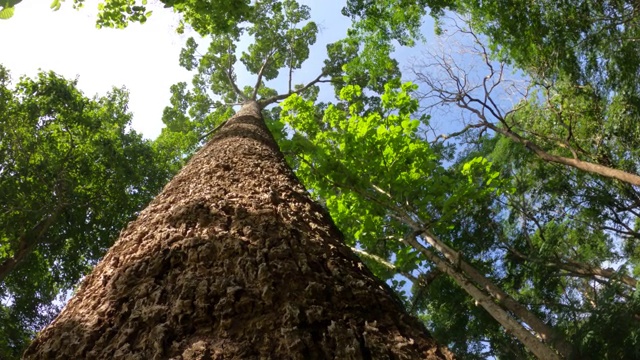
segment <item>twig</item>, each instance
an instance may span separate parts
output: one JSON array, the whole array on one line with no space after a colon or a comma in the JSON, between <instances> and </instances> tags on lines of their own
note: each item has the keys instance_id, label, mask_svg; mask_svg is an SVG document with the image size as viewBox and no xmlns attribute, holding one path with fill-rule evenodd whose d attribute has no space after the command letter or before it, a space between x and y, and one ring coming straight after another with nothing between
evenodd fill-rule
<instances>
[{"instance_id":1,"label":"twig","mask_svg":"<svg viewBox=\"0 0 640 360\"><path fill-rule=\"evenodd\" d=\"M297 90L283 94L278 95L265 99L259 101L261 108L263 108L271 104L285 99L290 96L294 94L298 94L306 90L317 83L321 82L321 78L328 75L323 71L318 77L301 88Z\"/></svg>"},{"instance_id":2,"label":"twig","mask_svg":"<svg viewBox=\"0 0 640 360\"><path fill-rule=\"evenodd\" d=\"M260 85L261 84L264 71L269 62L271 58L275 53L277 49L272 49L267 56L264 61L260 69L258 74L256 83L254 87L254 90L251 97L252 100L256 100L256 99Z\"/></svg>"}]
</instances>

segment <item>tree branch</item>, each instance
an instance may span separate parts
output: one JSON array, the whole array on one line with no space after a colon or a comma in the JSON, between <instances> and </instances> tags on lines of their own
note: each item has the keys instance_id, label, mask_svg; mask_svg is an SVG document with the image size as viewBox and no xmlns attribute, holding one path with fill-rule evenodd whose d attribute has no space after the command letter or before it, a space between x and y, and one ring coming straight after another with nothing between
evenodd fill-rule
<instances>
[{"instance_id":1,"label":"tree branch","mask_svg":"<svg viewBox=\"0 0 640 360\"><path fill-rule=\"evenodd\" d=\"M259 88L261 84L264 71L270 60L276 51L275 47L269 53L265 59L259 71L253 93L252 92L251 100L257 100L257 96Z\"/></svg>"},{"instance_id":2,"label":"tree branch","mask_svg":"<svg viewBox=\"0 0 640 360\"><path fill-rule=\"evenodd\" d=\"M470 129L475 128L483 128L486 126L485 125L481 123L479 124L469 124L465 126L462 130L448 134L441 134L436 137L433 141L431 141L432 144L437 143L440 138L443 142L447 140L461 135L469 131Z\"/></svg>"},{"instance_id":3,"label":"tree branch","mask_svg":"<svg viewBox=\"0 0 640 360\"><path fill-rule=\"evenodd\" d=\"M235 93L244 101L250 100L246 97L246 96L239 88L233 79L233 65L231 62L231 56L229 58L229 62L226 73L227 79L228 79L231 86ZM231 46L231 42L229 42L228 53L228 55L231 55Z\"/></svg>"},{"instance_id":4,"label":"tree branch","mask_svg":"<svg viewBox=\"0 0 640 360\"><path fill-rule=\"evenodd\" d=\"M417 277L410 273L405 271L402 271L395 266L395 265L388 261L378 256L357 248L355 247L351 247L351 250L358 254L370 259L381 265L382 265L391 271L395 272L405 277L411 281L415 284L418 284L419 281Z\"/></svg>"},{"instance_id":5,"label":"tree branch","mask_svg":"<svg viewBox=\"0 0 640 360\"><path fill-rule=\"evenodd\" d=\"M55 222L60 212L64 206L60 205L55 208L52 213L44 217L36 224L19 238L18 243L18 248L11 257L0 263L0 282L1 284L8 274L27 257L40 242L42 238L51 225Z\"/></svg>"},{"instance_id":6,"label":"tree branch","mask_svg":"<svg viewBox=\"0 0 640 360\"><path fill-rule=\"evenodd\" d=\"M258 101L262 108L263 108L271 104L285 99L290 96L294 94L298 94L306 90L317 83L321 82L321 78L327 75L324 71L320 75L310 82L301 88L297 90L293 91L289 91L289 92L285 94L281 94L265 99Z\"/></svg>"},{"instance_id":7,"label":"tree branch","mask_svg":"<svg viewBox=\"0 0 640 360\"><path fill-rule=\"evenodd\" d=\"M600 164L579 159L575 153L575 157L567 157L555 155L545 150L539 145L513 130L492 98L491 93L495 87L502 81L502 67L498 73L492 65L488 63L489 74L484 79L481 85L474 86L469 84L467 73L457 66L453 59L447 58L443 54L442 58L436 58L435 64L427 65L437 67L446 74L448 80L438 81L415 70L414 71L419 80L425 83L430 89L425 97L434 97L444 104L453 104L476 115L480 123L473 125L479 127L483 125L497 133L515 142L523 145L541 159L547 162L557 163L591 173L618 180L636 186L640 186L640 175L628 172ZM504 126L498 126L487 118L486 112ZM478 97L471 94L480 88L485 91ZM486 85L488 81L497 75L498 79L490 86ZM447 90L447 83L456 90ZM486 53L480 53L487 62Z\"/></svg>"},{"instance_id":8,"label":"tree branch","mask_svg":"<svg viewBox=\"0 0 640 360\"><path fill-rule=\"evenodd\" d=\"M491 297L481 290L464 276L462 271L449 262L444 260L438 256L430 249L421 244L414 238L404 239L408 244L422 253L430 262L434 263L437 269L447 274L476 301L476 304L481 306L497 321L516 337L520 341L533 353L538 357L542 359L560 359L560 356L546 344L528 331L523 325L511 316L502 308L495 303Z\"/></svg>"}]
</instances>

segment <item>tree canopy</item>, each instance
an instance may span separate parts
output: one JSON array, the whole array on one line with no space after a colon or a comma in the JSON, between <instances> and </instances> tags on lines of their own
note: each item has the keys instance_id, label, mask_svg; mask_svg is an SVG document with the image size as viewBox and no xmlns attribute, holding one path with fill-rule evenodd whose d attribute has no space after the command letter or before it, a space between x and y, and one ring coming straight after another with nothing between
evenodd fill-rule
<instances>
[{"instance_id":1,"label":"tree canopy","mask_svg":"<svg viewBox=\"0 0 640 360\"><path fill-rule=\"evenodd\" d=\"M13 85L7 69L0 67L0 206L0 324L0 358L11 358L18 356L24 345L35 332L51 320L58 310L61 302L111 245L114 237L132 216L155 195L170 175L161 156L157 155L152 144L128 128L131 117L127 110L128 93L116 88L103 97L87 98L76 87L75 82L63 78L52 72L40 72L36 78L22 78Z\"/></svg>"},{"instance_id":2,"label":"tree canopy","mask_svg":"<svg viewBox=\"0 0 640 360\"><path fill-rule=\"evenodd\" d=\"M344 39L327 45L327 56L321 69L304 67L312 46L322 37L308 7L293 0L220 1L161 1L182 16L183 22L205 37L209 45L188 38L179 64L194 73L193 82L172 85L172 98L163 115L164 130L152 144L127 129L126 92L116 89L105 97L86 99L72 83L48 72L10 87L7 71L2 69L1 144L0 192L6 195L1 212L0 290L6 341L0 348L10 358L57 311L51 302L62 291L69 291L109 245L114 234L244 101L257 101L288 162L315 199L328 209L352 250L397 291L407 309L422 319L439 342L448 345L461 358L576 358L614 359L639 357L640 294L637 283L640 272L640 122L638 8L634 1L585 1L349 0L341 13L354 22ZM102 6L97 25L122 27L131 22L144 22L150 14L143 0L107 0ZM396 46L428 46L436 40L425 35L425 15L436 19L436 32L446 45L444 51L426 50L422 59L409 64L393 56ZM251 84L238 84L239 72L255 76ZM15 3L5 4L0 17L9 17ZM239 39L251 39L247 49L238 49ZM455 54L453 43L463 44Z\"/></svg>"}]
</instances>

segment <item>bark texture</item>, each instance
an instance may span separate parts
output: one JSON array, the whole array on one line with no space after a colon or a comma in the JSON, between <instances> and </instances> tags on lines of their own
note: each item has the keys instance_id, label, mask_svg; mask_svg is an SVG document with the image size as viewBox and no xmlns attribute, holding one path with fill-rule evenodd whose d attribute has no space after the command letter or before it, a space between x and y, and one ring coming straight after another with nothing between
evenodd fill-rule
<instances>
[{"instance_id":1,"label":"bark texture","mask_svg":"<svg viewBox=\"0 0 640 360\"><path fill-rule=\"evenodd\" d=\"M118 240L81 286L78 292L53 323L42 332L25 353L25 359L401 359L453 359L448 350L437 345L419 321L405 313L400 304L384 283L374 277L343 242L341 235L324 209L312 201L286 164L276 144L261 118L259 104L252 102L247 104L203 147L150 205L121 234Z\"/></svg>"}]
</instances>

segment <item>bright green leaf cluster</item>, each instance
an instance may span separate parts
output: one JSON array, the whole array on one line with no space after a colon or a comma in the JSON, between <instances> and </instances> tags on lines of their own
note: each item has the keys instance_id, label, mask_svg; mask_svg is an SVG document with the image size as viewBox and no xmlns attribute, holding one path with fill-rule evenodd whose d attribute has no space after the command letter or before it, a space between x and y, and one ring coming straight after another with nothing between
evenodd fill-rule
<instances>
[{"instance_id":1,"label":"bright green leaf cluster","mask_svg":"<svg viewBox=\"0 0 640 360\"><path fill-rule=\"evenodd\" d=\"M227 33L241 22L250 18L252 13L252 7L249 0L219 0L215 1L197 0L163 0L162 2L166 8L171 8L183 15L185 22L202 35ZM147 10L147 0L107 0L99 5L98 26L124 28L131 22L137 22L144 23L152 13Z\"/></svg>"},{"instance_id":2,"label":"bright green leaf cluster","mask_svg":"<svg viewBox=\"0 0 640 360\"><path fill-rule=\"evenodd\" d=\"M14 9L15 5L21 2L23 0L2 0L4 1L0 1L0 20L4 20L9 19L14 15Z\"/></svg>"},{"instance_id":3,"label":"bright green leaf cluster","mask_svg":"<svg viewBox=\"0 0 640 360\"><path fill-rule=\"evenodd\" d=\"M151 11L147 11L146 8L147 0L142 0L139 5L136 0L108 0L103 3L98 3L98 8L99 12L98 16L97 25L100 28L104 26L106 27L125 28L129 22L135 22L144 23L151 14Z\"/></svg>"},{"instance_id":4,"label":"bright green leaf cluster","mask_svg":"<svg viewBox=\"0 0 640 360\"><path fill-rule=\"evenodd\" d=\"M484 185L489 186L499 177L500 173L491 169L492 165L486 158L482 157L476 157L471 160L464 163L461 171L463 175L467 177L469 184L473 184L479 175L482 179ZM500 188L495 188L495 183L493 189L498 190Z\"/></svg>"},{"instance_id":5,"label":"bright green leaf cluster","mask_svg":"<svg viewBox=\"0 0 640 360\"><path fill-rule=\"evenodd\" d=\"M426 223L439 224L445 228L467 202L486 196L489 192L481 186L467 184L456 170L443 167L441 154L419 135L421 121L412 117L418 103L410 94L417 87L409 82L396 87L389 83L382 97L382 109L378 111L367 110L361 100L362 91L358 86L348 85L341 89L341 98L346 102L328 106L320 115L312 101L307 101L298 96L291 96L282 103L281 121L293 130L289 141L281 141L282 150L289 156L298 176L328 208L333 218L346 235L351 244L361 246L383 257L394 256L405 269L414 269L420 263L413 251L401 251L405 246L399 241L408 230L407 224L392 215L400 208L414 214Z\"/></svg>"}]
</instances>

